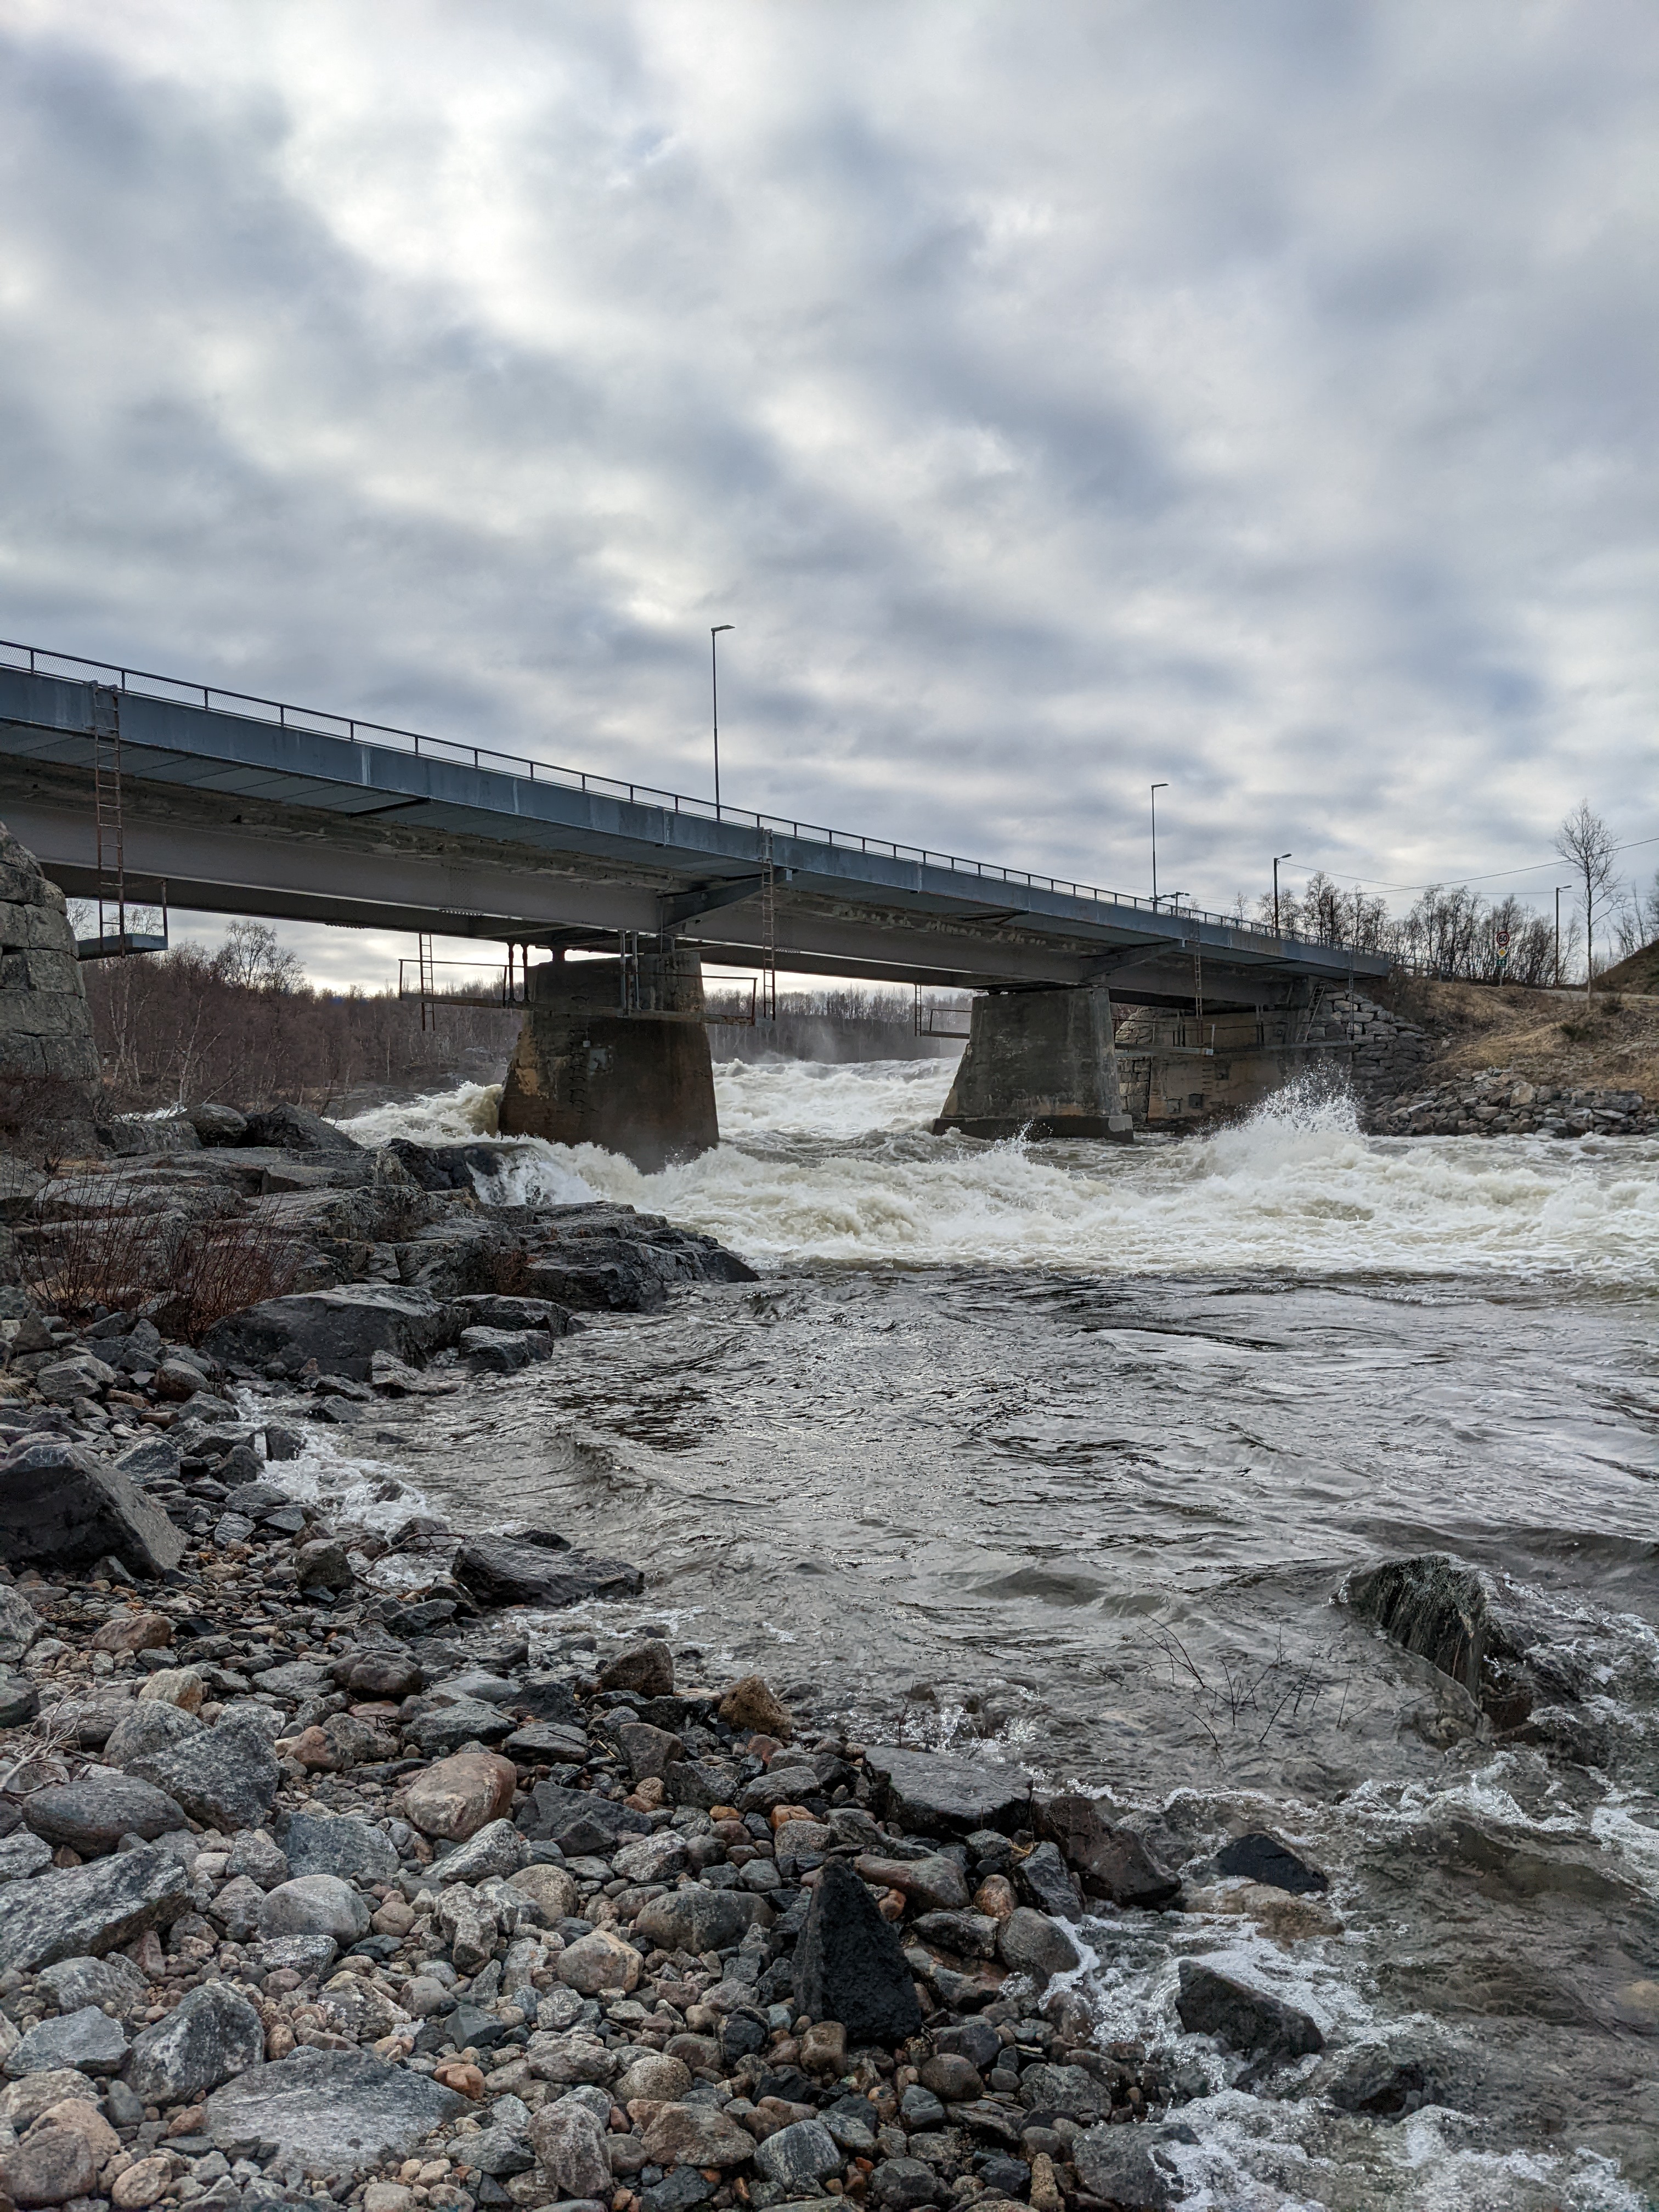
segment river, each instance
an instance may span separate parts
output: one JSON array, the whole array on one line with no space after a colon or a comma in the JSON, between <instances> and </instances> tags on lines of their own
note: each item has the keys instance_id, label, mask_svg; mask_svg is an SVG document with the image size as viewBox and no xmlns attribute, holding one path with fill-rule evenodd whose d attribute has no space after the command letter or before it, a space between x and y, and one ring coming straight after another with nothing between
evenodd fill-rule
<instances>
[{"instance_id":1,"label":"river","mask_svg":"<svg viewBox=\"0 0 1659 2212\"><path fill-rule=\"evenodd\" d=\"M512 1194L618 1199L718 1236L762 1269L760 1284L705 1289L568 1339L530 1374L387 1409L372 1442L318 1430L293 1480L337 1496L394 1474L459 1525L528 1518L647 1565L645 1600L546 1624L552 1651L662 1621L714 1679L755 1665L828 1727L982 1752L1107 1797L1202 1890L1202 1862L1231 1831L1271 1826L1331 1875L1317 1906L1101 1920L1084 1985L1104 2036L1151 2036L1185 2069L1183 2175L1194 2207L1641 2207L1659 2177L1659 1146L1644 1139L1373 1139L1342 1098L1291 1093L1218 1133L1133 1146L978 1144L928 1134L951 1070L936 1062L724 1066L717 1078L724 1142L714 1154L653 1177L603 1152L513 1141ZM1448 1686L1333 1601L1351 1569L1425 1549L1447 1549L1528 1585L1596 1673L1595 1763L1491 1743ZM1174 2020L1178 1957L1221 1950L1312 2013L1335 2046L1376 2042L1424 2065L1431 2101L1395 2121L1338 2113L1322 2097L1255 2098ZM495 1091L477 1085L356 1118L352 1134L449 1141L494 1133Z\"/></svg>"}]
</instances>

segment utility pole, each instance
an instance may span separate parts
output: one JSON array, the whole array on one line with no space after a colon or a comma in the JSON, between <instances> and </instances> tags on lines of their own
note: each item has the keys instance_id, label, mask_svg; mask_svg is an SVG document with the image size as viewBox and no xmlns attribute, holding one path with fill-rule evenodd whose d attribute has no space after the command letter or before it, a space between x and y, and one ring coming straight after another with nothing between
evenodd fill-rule
<instances>
[{"instance_id":1,"label":"utility pole","mask_svg":"<svg viewBox=\"0 0 1659 2212\"><path fill-rule=\"evenodd\" d=\"M1158 885L1156 831L1156 793L1158 789L1169 787L1168 782L1155 782L1150 787L1152 813L1152 902L1153 910L1157 911L1159 904Z\"/></svg>"},{"instance_id":2,"label":"utility pole","mask_svg":"<svg viewBox=\"0 0 1659 2212\"><path fill-rule=\"evenodd\" d=\"M718 736L718 704L716 641L719 635L735 628L731 623L711 627L711 703L712 707L714 799L717 820L720 814L720 794Z\"/></svg>"},{"instance_id":3,"label":"utility pole","mask_svg":"<svg viewBox=\"0 0 1659 2212\"><path fill-rule=\"evenodd\" d=\"M1280 935L1279 910L1279 862L1293 856L1290 852L1274 857L1273 862L1273 932L1276 939Z\"/></svg>"},{"instance_id":4,"label":"utility pole","mask_svg":"<svg viewBox=\"0 0 1659 2212\"><path fill-rule=\"evenodd\" d=\"M1554 945L1554 987L1559 990L1561 987L1560 934L1560 898L1563 890L1571 889L1570 885L1555 887L1554 894L1555 911Z\"/></svg>"}]
</instances>

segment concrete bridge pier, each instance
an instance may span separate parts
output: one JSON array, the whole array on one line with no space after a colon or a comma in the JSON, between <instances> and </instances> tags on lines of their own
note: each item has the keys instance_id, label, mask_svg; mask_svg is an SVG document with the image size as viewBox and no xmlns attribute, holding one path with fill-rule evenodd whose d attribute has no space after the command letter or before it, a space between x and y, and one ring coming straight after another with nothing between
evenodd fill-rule
<instances>
[{"instance_id":1,"label":"concrete bridge pier","mask_svg":"<svg viewBox=\"0 0 1659 2212\"><path fill-rule=\"evenodd\" d=\"M1109 994L1103 982L1091 985L988 993L973 1000L969 1040L935 1130L995 1139L1028 1132L1032 1137L1133 1139L1132 1126L1120 1089Z\"/></svg>"},{"instance_id":2,"label":"concrete bridge pier","mask_svg":"<svg viewBox=\"0 0 1659 2212\"><path fill-rule=\"evenodd\" d=\"M632 958L546 963L529 970L530 1000L501 1097L498 1125L504 1134L529 1134L571 1146L589 1143L623 1155L647 1173L696 1156L718 1144L718 1128L700 960L697 954L672 946Z\"/></svg>"}]
</instances>

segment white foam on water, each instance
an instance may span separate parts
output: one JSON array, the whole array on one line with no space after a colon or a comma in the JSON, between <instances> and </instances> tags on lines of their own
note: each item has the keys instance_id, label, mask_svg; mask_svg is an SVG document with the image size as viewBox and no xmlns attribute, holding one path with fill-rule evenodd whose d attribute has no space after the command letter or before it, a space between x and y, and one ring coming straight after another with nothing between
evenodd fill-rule
<instances>
[{"instance_id":1,"label":"white foam on water","mask_svg":"<svg viewBox=\"0 0 1659 2212\"><path fill-rule=\"evenodd\" d=\"M513 1156L507 1176L479 1180L480 1194L512 1202L620 1200L715 1236L753 1261L988 1266L1210 1274L1243 1269L1425 1276L1559 1273L1610 1286L1659 1285L1659 1142L1651 1139L1376 1139L1362 1133L1351 1100L1294 1086L1230 1127L1180 1141L988 1145L928 1133L951 1079L948 1062L722 1064L715 1080L724 1141L711 1153L650 1176L599 1146L561 1147L528 1138L499 1139ZM370 1144L398 1135L449 1144L493 1137L498 1086L469 1085L401 1106L379 1107L340 1126Z\"/></svg>"}]
</instances>

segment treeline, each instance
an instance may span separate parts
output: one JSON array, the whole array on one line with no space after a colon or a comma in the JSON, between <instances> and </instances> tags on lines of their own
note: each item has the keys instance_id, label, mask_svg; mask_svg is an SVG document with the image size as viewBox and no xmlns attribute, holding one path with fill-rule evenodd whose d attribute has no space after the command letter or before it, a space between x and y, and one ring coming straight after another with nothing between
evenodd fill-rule
<instances>
[{"instance_id":1,"label":"treeline","mask_svg":"<svg viewBox=\"0 0 1659 2212\"><path fill-rule=\"evenodd\" d=\"M307 984L297 963L261 924L238 924L225 947L212 954L188 941L167 952L85 963L83 973L110 1111L131 1112L211 1100L240 1106L285 1097L324 1111L363 1086L435 1086L470 1066L496 1074L512 1050L520 1018L514 1011L464 1006L436 1007L423 1030L420 1005L388 993L331 993Z\"/></svg>"},{"instance_id":2,"label":"treeline","mask_svg":"<svg viewBox=\"0 0 1659 2212\"><path fill-rule=\"evenodd\" d=\"M924 993L924 1021L931 1012L941 1029L957 1036L917 1033L913 994L837 985L779 994L775 1020L749 1023L749 990L711 988L706 995L710 1013L729 1010L735 1018L730 1024L710 1023L710 1048L714 1059L753 1061L778 1058L846 1063L894 1059L930 1059L956 1054L967 1026L969 1000L964 994Z\"/></svg>"},{"instance_id":3,"label":"treeline","mask_svg":"<svg viewBox=\"0 0 1659 2212\"><path fill-rule=\"evenodd\" d=\"M1429 886L1402 916L1392 914L1383 900L1343 889L1322 872L1316 872L1298 893L1282 888L1278 902L1279 927L1305 939L1384 955L1400 967L1421 974L1486 983L1510 982L1540 988L1558 981L1557 945L1553 915L1542 915L1512 895L1493 902L1464 886ZM1583 927L1577 914L1563 911L1559 951L1559 976L1570 979L1582 961ZM1274 903L1270 893L1259 899L1252 919L1258 927L1274 927Z\"/></svg>"}]
</instances>

